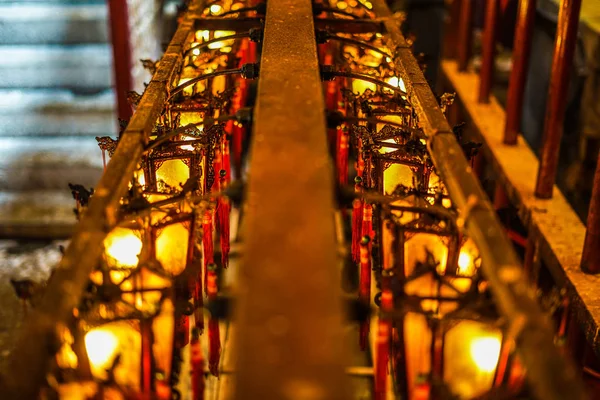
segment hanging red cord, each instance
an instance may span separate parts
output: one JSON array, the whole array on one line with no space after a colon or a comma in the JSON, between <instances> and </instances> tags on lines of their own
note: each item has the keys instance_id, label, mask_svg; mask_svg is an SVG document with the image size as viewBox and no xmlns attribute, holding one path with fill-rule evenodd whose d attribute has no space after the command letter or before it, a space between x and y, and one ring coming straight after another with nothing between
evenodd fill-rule
<instances>
[{"instance_id":1,"label":"hanging red cord","mask_svg":"<svg viewBox=\"0 0 600 400\"><path fill-rule=\"evenodd\" d=\"M361 241L360 246L360 272L359 295L359 299L363 304L370 305L371 281L371 266L370 243L370 239L368 236L364 236ZM364 351L367 347L370 323L368 319L360 324L360 333L359 340L360 348Z\"/></svg>"},{"instance_id":2,"label":"hanging red cord","mask_svg":"<svg viewBox=\"0 0 600 400\"><path fill-rule=\"evenodd\" d=\"M218 201L217 216L219 226L222 264L224 268L228 267L230 247L230 204L229 199L225 196L221 196ZM225 170L220 170L221 190L225 190L227 186L226 174Z\"/></svg>"},{"instance_id":3,"label":"hanging red cord","mask_svg":"<svg viewBox=\"0 0 600 400\"><path fill-rule=\"evenodd\" d=\"M337 158L336 163L338 175L338 181L341 187L347 185L348 177L348 144L349 140L347 132L346 132L340 127L337 131Z\"/></svg>"},{"instance_id":4,"label":"hanging red cord","mask_svg":"<svg viewBox=\"0 0 600 400\"><path fill-rule=\"evenodd\" d=\"M361 236L367 236L372 240L374 236L372 224L372 206L364 201L363 210L362 225Z\"/></svg>"},{"instance_id":5,"label":"hanging red cord","mask_svg":"<svg viewBox=\"0 0 600 400\"><path fill-rule=\"evenodd\" d=\"M219 173L222 168L222 153L220 148L216 148L215 154L213 162L213 166L215 173ZM220 181L219 177L216 177L213 182L212 189L211 187L211 192L218 192L220 189Z\"/></svg>"},{"instance_id":6,"label":"hanging red cord","mask_svg":"<svg viewBox=\"0 0 600 400\"><path fill-rule=\"evenodd\" d=\"M209 347L209 369L212 375L219 376L219 365L221 349L219 325L218 319L211 315L209 319L208 331ZM211 263L208 267L208 275L207 284L209 301L215 301L217 298L218 289L217 284L216 265Z\"/></svg>"},{"instance_id":7,"label":"hanging red cord","mask_svg":"<svg viewBox=\"0 0 600 400\"><path fill-rule=\"evenodd\" d=\"M195 328L199 330L199 333L202 334L204 330L203 297L202 289L203 285L203 268L200 264L197 277L194 281L193 291L194 311L194 324Z\"/></svg>"},{"instance_id":8,"label":"hanging red cord","mask_svg":"<svg viewBox=\"0 0 600 400\"><path fill-rule=\"evenodd\" d=\"M200 332L196 328L192 332L192 337L190 349L190 355L192 382L192 400L203 400L204 398L205 385L204 368L204 359L200 340L199 336Z\"/></svg>"},{"instance_id":9,"label":"hanging red cord","mask_svg":"<svg viewBox=\"0 0 600 400\"><path fill-rule=\"evenodd\" d=\"M211 210L205 210L203 218L203 238L204 260L204 282L205 292L208 293L207 283L208 269L208 265L214 263L213 233L212 213Z\"/></svg>"},{"instance_id":10,"label":"hanging red cord","mask_svg":"<svg viewBox=\"0 0 600 400\"><path fill-rule=\"evenodd\" d=\"M224 170L226 174L225 179L228 184L231 180L231 166L230 149L230 145L229 140L225 136L223 141L222 148L222 170Z\"/></svg>"},{"instance_id":11,"label":"hanging red cord","mask_svg":"<svg viewBox=\"0 0 600 400\"><path fill-rule=\"evenodd\" d=\"M391 321L388 316L383 315L379 318L378 325L378 330L376 347L375 368L375 400L385 400L387 391L387 378L389 358L390 348L390 339L392 328ZM383 290L381 298L381 309L384 313L393 311L393 296L385 277L383 282Z\"/></svg>"},{"instance_id":12,"label":"hanging red cord","mask_svg":"<svg viewBox=\"0 0 600 400\"><path fill-rule=\"evenodd\" d=\"M363 208L362 201L359 197L353 200L352 221L352 258L355 263L359 262L360 256L360 245L362 225ZM362 191L362 178L356 176L355 181L355 192L358 196Z\"/></svg>"}]
</instances>

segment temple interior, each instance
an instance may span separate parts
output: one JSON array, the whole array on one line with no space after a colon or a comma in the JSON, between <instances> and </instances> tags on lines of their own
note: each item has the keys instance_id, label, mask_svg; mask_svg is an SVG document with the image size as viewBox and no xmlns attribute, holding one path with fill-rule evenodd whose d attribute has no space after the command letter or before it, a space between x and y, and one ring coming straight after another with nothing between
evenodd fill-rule
<instances>
[{"instance_id":1,"label":"temple interior","mask_svg":"<svg viewBox=\"0 0 600 400\"><path fill-rule=\"evenodd\" d=\"M1 0L0 5L0 400L529 400L600 399L600 8L599 0Z\"/></svg>"}]
</instances>

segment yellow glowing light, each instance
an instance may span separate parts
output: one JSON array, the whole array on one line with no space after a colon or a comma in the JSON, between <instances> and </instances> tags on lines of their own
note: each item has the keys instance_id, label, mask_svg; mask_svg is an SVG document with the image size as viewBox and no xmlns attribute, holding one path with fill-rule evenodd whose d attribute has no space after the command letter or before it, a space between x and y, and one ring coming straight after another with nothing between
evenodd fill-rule
<instances>
[{"instance_id":1,"label":"yellow glowing light","mask_svg":"<svg viewBox=\"0 0 600 400\"><path fill-rule=\"evenodd\" d=\"M470 347L470 354L472 359L481 371L489 373L494 371L498 363L501 349L501 340L497 337L483 337L481 338L477 338L472 341Z\"/></svg>"},{"instance_id":2,"label":"yellow glowing light","mask_svg":"<svg viewBox=\"0 0 600 400\"><path fill-rule=\"evenodd\" d=\"M363 94L366 90L370 90L374 92L375 92L377 87L375 83L373 83L361 80L356 79L352 81L352 89L354 93L356 93Z\"/></svg>"},{"instance_id":3,"label":"yellow glowing light","mask_svg":"<svg viewBox=\"0 0 600 400\"><path fill-rule=\"evenodd\" d=\"M181 184L186 183L190 176L190 170L188 166L180 159L174 159L170 160L164 161L162 165L157 169L156 174L157 181L159 181L159 190L162 190L160 181L165 182L163 183L172 187L177 187Z\"/></svg>"},{"instance_id":4,"label":"yellow glowing light","mask_svg":"<svg viewBox=\"0 0 600 400\"><path fill-rule=\"evenodd\" d=\"M183 93L188 96L191 96L193 92L193 86L195 85L191 85L189 86L188 86L183 89ZM178 81L178 85L182 85L187 82L191 80L191 78L183 78Z\"/></svg>"},{"instance_id":5,"label":"yellow glowing light","mask_svg":"<svg viewBox=\"0 0 600 400\"><path fill-rule=\"evenodd\" d=\"M195 47L192 51L192 53L195 57L196 56L200 55L200 49L196 48Z\"/></svg>"},{"instance_id":6,"label":"yellow glowing light","mask_svg":"<svg viewBox=\"0 0 600 400\"><path fill-rule=\"evenodd\" d=\"M401 91L406 93L406 88L403 79L398 77L392 76L394 77L387 78L389 79L385 82L392 86L397 87L401 90Z\"/></svg>"},{"instance_id":7,"label":"yellow glowing light","mask_svg":"<svg viewBox=\"0 0 600 400\"><path fill-rule=\"evenodd\" d=\"M156 242L156 248L157 258L161 263L163 268L174 275L178 275L185 270L188 250L189 232L183 223L177 223L166 226L157 237Z\"/></svg>"},{"instance_id":8,"label":"yellow glowing light","mask_svg":"<svg viewBox=\"0 0 600 400\"><path fill-rule=\"evenodd\" d=\"M200 31L196 31L195 34L196 40L203 41L208 41L210 32L207 30L198 30ZM194 45L196 44L195 42Z\"/></svg>"},{"instance_id":9,"label":"yellow glowing light","mask_svg":"<svg viewBox=\"0 0 600 400\"><path fill-rule=\"evenodd\" d=\"M138 263L138 256L142 249L142 241L133 231L123 228L115 228L106 238L104 242L106 254L117 262L119 267L135 267Z\"/></svg>"},{"instance_id":10,"label":"yellow glowing light","mask_svg":"<svg viewBox=\"0 0 600 400\"><path fill-rule=\"evenodd\" d=\"M145 176L143 170L138 170L134 175L138 182L141 186L145 186Z\"/></svg>"},{"instance_id":11,"label":"yellow glowing light","mask_svg":"<svg viewBox=\"0 0 600 400\"><path fill-rule=\"evenodd\" d=\"M85 336L85 345L88 357L93 368L100 370L106 369L110 366L109 364L113 359L119 345L118 339L114 333L110 331L99 328L90 330Z\"/></svg>"},{"instance_id":12,"label":"yellow glowing light","mask_svg":"<svg viewBox=\"0 0 600 400\"><path fill-rule=\"evenodd\" d=\"M340 1L336 3L337 8L341 10L345 10L348 6L348 4L347 3L343 1Z\"/></svg>"},{"instance_id":13,"label":"yellow glowing light","mask_svg":"<svg viewBox=\"0 0 600 400\"><path fill-rule=\"evenodd\" d=\"M193 146L194 145L180 145L179 147L184 150L193 151L195 150ZM183 140L186 141L193 140L196 138L192 137L184 137Z\"/></svg>"},{"instance_id":14,"label":"yellow glowing light","mask_svg":"<svg viewBox=\"0 0 600 400\"><path fill-rule=\"evenodd\" d=\"M360 3L367 7L370 11L372 8L372 3L369 1L360 1Z\"/></svg>"},{"instance_id":15,"label":"yellow glowing light","mask_svg":"<svg viewBox=\"0 0 600 400\"><path fill-rule=\"evenodd\" d=\"M218 49L229 46L233 45L234 41L235 40L224 40L226 41L217 42L209 44L208 47L210 49ZM215 38L219 38L229 36L235 34L235 32L233 31L216 31L215 30L214 35Z\"/></svg>"},{"instance_id":16,"label":"yellow glowing light","mask_svg":"<svg viewBox=\"0 0 600 400\"><path fill-rule=\"evenodd\" d=\"M210 13L213 15L217 15L221 13L222 9L222 7L221 6L217 4L214 4L210 6Z\"/></svg>"},{"instance_id":17,"label":"yellow glowing light","mask_svg":"<svg viewBox=\"0 0 600 400\"><path fill-rule=\"evenodd\" d=\"M467 274L471 271L473 263L471 262L473 261L471 255L467 252L463 250L462 250L459 255L458 262L459 272L462 274Z\"/></svg>"}]
</instances>

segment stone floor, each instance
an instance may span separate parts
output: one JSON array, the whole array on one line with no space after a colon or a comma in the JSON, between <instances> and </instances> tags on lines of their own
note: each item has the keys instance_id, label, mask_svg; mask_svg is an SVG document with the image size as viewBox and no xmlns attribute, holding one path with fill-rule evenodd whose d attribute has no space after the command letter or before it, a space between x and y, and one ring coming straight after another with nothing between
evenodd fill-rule
<instances>
[{"instance_id":1,"label":"stone floor","mask_svg":"<svg viewBox=\"0 0 600 400\"><path fill-rule=\"evenodd\" d=\"M0 308L0 365L6 359L14 344L21 324L25 315L25 311L10 282L10 278L18 280L28 279L37 282L45 282L51 270L58 263L61 254L58 246L65 242L31 242L21 243L16 241L4 240L0 242L0 304L3 304Z\"/></svg>"}]
</instances>

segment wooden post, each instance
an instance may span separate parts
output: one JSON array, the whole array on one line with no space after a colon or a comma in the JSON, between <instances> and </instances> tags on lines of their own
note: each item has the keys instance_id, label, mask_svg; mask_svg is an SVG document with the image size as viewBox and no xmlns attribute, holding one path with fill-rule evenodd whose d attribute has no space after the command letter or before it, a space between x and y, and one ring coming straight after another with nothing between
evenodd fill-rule
<instances>
[{"instance_id":1,"label":"wooden post","mask_svg":"<svg viewBox=\"0 0 600 400\"><path fill-rule=\"evenodd\" d=\"M587 229L581 263L581 268L584 272L591 273L600 273L600 154L599 156L595 174L587 221Z\"/></svg>"},{"instance_id":2,"label":"wooden post","mask_svg":"<svg viewBox=\"0 0 600 400\"><path fill-rule=\"evenodd\" d=\"M551 198L557 170L561 139L563 131L566 108L568 88L576 43L581 0L561 0L558 19L558 23L548 98L544 127L544 137L540 160L540 165L536 184L535 195L539 198L547 199Z\"/></svg>"},{"instance_id":3,"label":"wooden post","mask_svg":"<svg viewBox=\"0 0 600 400\"><path fill-rule=\"evenodd\" d=\"M127 1L123 0L109 0L108 4L110 21L110 34L112 43L113 57L113 73L117 102L118 118L125 120L129 120L132 114L132 110L127 100L127 93L133 89L131 72L132 67L129 22L129 18Z\"/></svg>"},{"instance_id":4,"label":"wooden post","mask_svg":"<svg viewBox=\"0 0 600 400\"><path fill-rule=\"evenodd\" d=\"M458 23L458 50L457 48L459 70L462 72L466 71L471 54L472 42L473 5L473 0L461 0L460 11L460 17Z\"/></svg>"},{"instance_id":5,"label":"wooden post","mask_svg":"<svg viewBox=\"0 0 600 400\"><path fill-rule=\"evenodd\" d=\"M529 64L529 58L531 47L533 29L535 17L535 10L536 0L520 0L518 11L517 25L516 25L512 59L512 68L508 91L506 107L506 122L504 136L504 144L515 145L520 131L520 127L522 116L525 87Z\"/></svg>"},{"instance_id":6,"label":"wooden post","mask_svg":"<svg viewBox=\"0 0 600 400\"><path fill-rule=\"evenodd\" d=\"M488 103L490 94L493 86L494 77L495 51L499 2L499 0L487 0L486 5L486 13L484 30L483 34L482 57L482 63L480 73L480 84L478 101L481 103Z\"/></svg>"}]
</instances>

